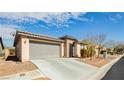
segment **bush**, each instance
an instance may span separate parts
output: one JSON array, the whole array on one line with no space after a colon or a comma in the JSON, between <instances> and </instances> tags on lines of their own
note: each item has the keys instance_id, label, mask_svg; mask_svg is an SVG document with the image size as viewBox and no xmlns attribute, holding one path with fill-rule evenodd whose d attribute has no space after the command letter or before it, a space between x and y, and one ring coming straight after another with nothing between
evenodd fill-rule
<instances>
[{"instance_id":1,"label":"bush","mask_svg":"<svg viewBox=\"0 0 124 93\"><path fill-rule=\"evenodd\" d=\"M94 48L93 47L89 47L86 49L81 49L81 57L86 58L86 57L90 57L94 56L96 52Z\"/></svg>"},{"instance_id":2,"label":"bush","mask_svg":"<svg viewBox=\"0 0 124 93\"><path fill-rule=\"evenodd\" d=\"M122 44L117 45L114 49L114 53L117 54L124 54L124 45Z\"/></svg>"}]
</instances>

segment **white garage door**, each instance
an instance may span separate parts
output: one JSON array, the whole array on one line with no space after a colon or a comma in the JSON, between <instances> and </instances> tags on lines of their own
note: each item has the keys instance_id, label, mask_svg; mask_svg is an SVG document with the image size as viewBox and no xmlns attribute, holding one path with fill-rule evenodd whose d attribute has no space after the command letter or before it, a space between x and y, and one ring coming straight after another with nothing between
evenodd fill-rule
<instances>
[{"instance_id":1,"label":"white garage door","mask_svg":"<svg viewBox=\"0 0 124 93\"><path fill-rule=\"evenodd\" d=\"M30 42L30 46L29 51L30 59L34 59L47 58L55 58L60 57L60 45L51 44L43 43Z\"/></svg>"}]
</instances>

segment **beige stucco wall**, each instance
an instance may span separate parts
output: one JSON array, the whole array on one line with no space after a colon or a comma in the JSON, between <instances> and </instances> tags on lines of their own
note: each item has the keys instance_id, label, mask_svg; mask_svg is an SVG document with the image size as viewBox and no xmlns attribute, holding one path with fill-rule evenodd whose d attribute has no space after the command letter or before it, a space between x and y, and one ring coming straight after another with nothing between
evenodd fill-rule
<instances>
[{"instance_id":1,"label":"beige stucco wall","mask_svg":"<svg viewBox=\"0 0 124 93\"><path fill-rule=\"evenodd\" d=\"M27 61L29 61L30 60L29 55L29 46L30 48L29 43L30 38L22 37L21 36L16 46L16 54L20 61L21 59L22 62ZM61 52L60 56L63 57L64 57L64 43L60 43L60 54Z\"/></svg>"},{"instance_id":2,"label":"beige stucco wall","mask_svg":"<svg viewBox=\"0 0 124 93\"><path fill-rule=\"evenodd\" d=\"M25 61L29 61L29 39L27 38L23 38L22 36L21 41L21 61L24 62Z\"/></svg>"},{"instance_id":3,"label":"beige stucco wall","mask_svg":"<svg viewBox=\"0 0 124 93\"><path fill-rule=\"evenodd\" d=\"M73 44L74 42L74 40L66 39L65 50L66 54L65 52L65 57L69 57L69 44Z\"/></svg>"},{"instance_id":4,"label":"beige stucco wall","mask_svg":"<svg viewBox=\"0 0 124 93\"><path fill-rule=\"evenodd\" d=\"M75 57L81 57L80 49L81 50L80 44L76 43L75 44Z\"/></svg>"},{"instance_id":5,"label":"beige stucco wall","mask_svg":"<svg viewBox=\"0 0 124 93\"><path fill-rule=\"evenodd\" d=\"M20 37L16 45L16 55L19 60L21 60L21 39Z\"/></svg>"},{"instance_id":6,"label":"beige stucco wall","mask_svg":"<svg viewBox=\"0 0 124 93\"><path fill-rule=\"evenodd\" d=\"M23 62L25 61L29 61L29 39L28 38L20 37L16 45L16 55L19 60Z\"/></svg>"},{"instance_id":7,"label":"beige stucco wall","mask_svg":"<svg viewBox=\"0 0 124 93\"><path fill-rule=\"evenodd\" d=\"M61 57L64 57L64 43L61 43L60 48L60 52L61 54L60 53Z\"/></svg>"},{"instance_id":8,"label":"beige stucco wall","mask_svg":"<svg viewBox=\"0 0 124 93\"><path fill-rule=\"evenodd\" d=\"M72 44L76 41L74 40L66 39L66 42L64 47L65 47L64 53L65 51L65 57L69 57L69 49L70 51L69 47L70 49L69 44ZM80 57L81 56L80 53L80 44L76 43L75 43L74 56L76 57Z\"/></svg>"},{"instance_id":9,"label":"beige stucco wall","mask_svg":"<svg viewBox=\"0 0 124 93\"><path fill-rule=\"evenodd\" d=\"M29 55L29 42L30 38L22 37L20 37L17 43L16 48L16 54L20 61L21 60L23 63L25 61L29 61L30 60ZM65 43L60 43L60 56L63 57L69 57L69 49L70 51L69 47L70 49L69 44L72 44L76 41L74 40L67 39ZM75 42L74 56L76 57L80 57L81 56L80 53L80 44L76 43Z\"/></svg>"}]
</instances>

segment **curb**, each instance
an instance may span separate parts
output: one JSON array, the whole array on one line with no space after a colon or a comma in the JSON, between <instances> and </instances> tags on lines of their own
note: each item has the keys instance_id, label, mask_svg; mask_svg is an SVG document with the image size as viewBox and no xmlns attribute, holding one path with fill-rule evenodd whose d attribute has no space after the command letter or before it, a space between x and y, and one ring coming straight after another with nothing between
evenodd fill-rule
<instances>
[{"instance_id":1,"label":"curb","mask_svg":"<svg viewBox=\"0 0 124 93\"><path fill-rule=\"evenodd\" d=\"M115 63L119 61L117 60L120 60L124 55L122 55L117 58L111 61L111 62L100 68L98 70L96 74L89 78L87 79L90 80L101 80L106 74Z\"/></svg>"}]
</instances>

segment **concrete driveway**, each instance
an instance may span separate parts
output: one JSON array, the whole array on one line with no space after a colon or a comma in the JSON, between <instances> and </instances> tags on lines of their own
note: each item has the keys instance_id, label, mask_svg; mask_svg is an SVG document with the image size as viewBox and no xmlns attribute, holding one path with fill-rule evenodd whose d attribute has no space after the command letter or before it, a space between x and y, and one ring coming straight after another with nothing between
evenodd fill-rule
<instances>
[{"instance_id":1,"label":"concrete driveway","mask_svg":"<svg viewBox=\"0 0 124 93\"><path fill-rule=\"evenodd\" d=\"M43 74L52 79L59 80L74 80L87 79L94 75L94 72L95 74L98 70L99 69L95 67L87 64L81 63L72 58L55 58L53 59L43 59L31 60L31 62L35 64L40 70L42 73Z\"/></svg>"}]
</instances>

